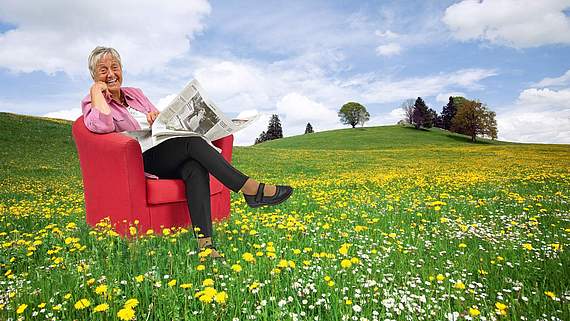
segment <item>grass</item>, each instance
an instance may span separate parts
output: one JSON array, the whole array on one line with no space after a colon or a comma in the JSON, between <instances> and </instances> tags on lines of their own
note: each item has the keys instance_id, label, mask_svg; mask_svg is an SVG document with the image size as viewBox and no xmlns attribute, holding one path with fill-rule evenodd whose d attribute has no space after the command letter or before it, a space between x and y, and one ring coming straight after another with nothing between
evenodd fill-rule
<instances>
[{"instance_id":1,"label":"grass","mask_svg":"<svg viewBox=\"0 0 570 321\"><path fill-rule=\"evenodd\" d=\"M570 318L570 259L567 248L570 244L570 150L568 145L532 145L487 141L473 145L464 137L437 130L421 131L395 126L346 129L300 136L235 149L234 163L242 171L263 181L292 184L296 192L289 201L277 207L251 210L237 194L232 196L232 219L215 225L215 239L226 260L200 262L194 238L186 229L172 229L162 236L150 235L128 241L117 236L104 224L95 229L85 225L80 170L70 134L71 123L0 113L1 168L0 181L0 319L36 317L61 320L90 319L97 320L128 319L133 312L137 319L175 320L437 320L453 318L460 320L566 320Z\"/></svg>"}]
</instances>

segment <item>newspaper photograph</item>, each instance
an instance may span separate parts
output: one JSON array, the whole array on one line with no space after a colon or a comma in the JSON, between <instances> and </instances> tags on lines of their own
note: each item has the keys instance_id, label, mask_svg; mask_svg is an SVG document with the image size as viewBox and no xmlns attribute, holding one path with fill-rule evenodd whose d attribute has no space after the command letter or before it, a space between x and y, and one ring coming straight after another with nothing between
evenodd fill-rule
<instances>
[{"instance_id":1,"label":"newspaper photograph","mask_svg":"<svg viewBox=\"0 0 570 321\"><path fill-rule=\"evenodd\" d=\"M150 130L130 131L125 134L138 140L142 148L143 152L150 148L159 144L167 139L175 137L194 136L200 136L210 142L235 133L240 130L248 126L259 117L257 115L253 117L241 119L229 119L204 93L204 91L197 80L192 80L171 102L159 115L154 122Z\"/></svg>"}]
</instances>

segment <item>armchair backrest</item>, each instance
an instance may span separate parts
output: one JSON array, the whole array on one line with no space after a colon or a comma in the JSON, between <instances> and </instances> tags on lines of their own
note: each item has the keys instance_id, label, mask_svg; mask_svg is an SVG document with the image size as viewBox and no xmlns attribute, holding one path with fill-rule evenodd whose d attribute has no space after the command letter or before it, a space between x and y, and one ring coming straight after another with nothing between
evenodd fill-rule
<instances>
[{"instance_id":1,"label":"armchair backrest","mask_svg":"<svg viewBox=\"0 0 570 321\"><path fill-rule=\"evenodd\" d=\"M87 214L86 218L88 223L94 225L106 216L112 217L112 223L117 224L117 229L125 229L123 222L132 222L135 214L139 217L149 215L146 205L146 188L142 155L140 145L136 140L119 133L98 134L92 132L85 126L83 116L80 116L74 123L72 127L72 133L76 144L83 178L86 210Z\"/></svg>"}]
</instances>

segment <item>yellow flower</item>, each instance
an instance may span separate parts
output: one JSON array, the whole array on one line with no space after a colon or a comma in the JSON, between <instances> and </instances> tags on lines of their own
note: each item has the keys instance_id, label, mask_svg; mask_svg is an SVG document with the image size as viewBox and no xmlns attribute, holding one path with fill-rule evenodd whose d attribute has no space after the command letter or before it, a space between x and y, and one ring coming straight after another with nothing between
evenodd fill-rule
<instances>
[{"instance_id":1,"label":"yellow flower","mask_svg":"<svg viewBox=\"0 0 570 321\"><path fill-rule=\"evenodd\" d=\"M554 292L549 291L545 291L544 294L554 300L555 298L556 300L556 296Z\"/></svg>"},{"instance_id":2,"label":"yellow flower","mask_svg":"<svg viewBox=\"0 0 570 321\"><path fill-rule=\"evenodd\" d=\"M353 257L350 259L351 263L356 264L357 264L361 261L357 258L355 257Z\"/></svg>"},{"instance_id":3,"label":"yellow flower","mask_svg":"<svg viewBox=\"0 0 570 321\"><path fill-rule=\"evenodd\" d=\"M465 289L465 284L461 281L457 281L454 285L455 288L457 289L461 289L461 290Z\"/></svg>"},{"instance_id":4,"label":"yellow flower","mask_svg":"<svg viewBox=\"0 0 570 321\"><path fill-rule=\"evenodd\" d=\"M131 236L135 236L137 234L137 230L136 227L131 226L130 228L129 226L129 232Z\"/></svg>"},{"instance_id":5,"label":"yellow flower","mask_svg":"<svg viewBox=\"0 0 570 321\"><path fill-rule=\"evenodd\" d=\"M287 260L282 259L282 261L281 259L277 266L281 268L285 268L288 267L288 263Z\"/></svg>"},{"instance_id":6,"label":"yellow flower","mask_svg":"<svg viewBox=\"0 0 570 321\"><path fill-rule=\"evenodd\" d=\"M341 267L344 268L350 268L352 265L351 261L347 259L343 259L341 262Z\"/></svg>"},{"instance_id":7,"label":"yellow flower","mask_svg":"<svg viewBox=\"0 0 570 321\"><path fill-rule=\"evenodd\" d=\"M231 268L234 272L238 272L242 271L242 267L238 264L234 264L234 266L233 264Z\"/></svg>"},{"instance_id":8,"label":"yellow flower","mask_svg":"<svg viewBox=\"0 0 570 321\"><path fill-rule=\"evenodd\" d=\"M132 299L127 300L124 305L124 308L128 309L132 309L136 307L139 303L139 302L136 298L132 298Z\"/></svg>"},{"instance_id":9,"label":"yellow flower","mask_svg":"<svg viewBox=\"0 0 570 321\"><path fill-rule=\"evenodd\" d=\"M253 282L252 284L248 286L248 289L251 291L259 287L260 283L256 282Z\"/></svg>"},{"instance_id":10,"label":"yellow flower","mask_svg":"<svg viewBox=\"0 0 570 321\"><path fill-rule=\"evenodd\" d=\"M144 275L139 275L135 277L135 281L138 283L140 283L144 281Z\"/></svg>"},{"instance_id":11,"label":"yellow flower","mask_svg":"<svg viewBox=\"0 0 570 321\"><path fill-rule=\"evenodd\" d=\"M64 299L66 300L70 299L72 295L70 294L72 293L67 293L69 294L64 295Z\"/></svg>"},{"instance_id":12,"label":"yellow flower","mask_svg":"<svg viewBox=\"0 0 570 321\"><path fill-rule=\"evenodd\" d=\"M75 309L80 310L84 309L90 306L90 301L84 298L85 299L81 299L74 304Z\"/></svg>"},{"instance_id":13,"label":"yellow flower","mask_svg":"<svg viewBox=\"0 0 570 321\"><path fill-rule=\"evenodd\" d=\"M87 280L87 284L89 285L93 285L94 284L96 280L93 278L89 278L91 279Z\"/></svg>"},{"instance_id":14,"label":"yellow flower","mask_svg":"<svg viewBox=\"0 0 570 321\"><path fill-rule=\"evenodd\" d=\"M246 262L251 262L255 261L255 259L253 255L254 254L252 254L248 252L247 252L243 254L242 257Z\"/></svg>"},{"instance_id":15,"label":"yellow flower","mask_svg":"<svg viewBox=\"0 0 570 321\"><path fill-rule=\"evenodd\" d=\"M214 297L215 302L220 303L222 304L226 302L228 296L226 292L224 291L217 293Z\"/></svg>"},{"instance_id":16,"label":"yellow flower","mask_svg":"<svg viewBox=\"0 0 570 321\"><path fill-rule=\"evenodd\" d=\"M181 288L185 289L193 287L192 286L192 284L186 283L182 283L184 284L180 284L180 288Z\"/></svg>"},{"instance_id":17,"label":"yellow flower","mask_svg":"<svg viewBox=\"0 0 570 321\"><path fill-rule=\"evenodd\" d=\"M109 309L109 305L105 303L101 304L100 304L94 307L93 311L96 312L104 312L108 310Z\"/></svg>"},{"instance_id":18,"label":"yellow flower","mask_svg":"<svg viewBox=\"0 0 570 321\"><path fill-rule=\"evenodd\" d=\"M39 304L38 307L39 308L41 309L45 307L47 305L45 304L47 303L43 302Z\"/></svg>"},{"instance_id":19,"label":"yellow flower","mask_svg":"<svg viewBox=\"0 0 570 321\"><path fill-rule=\"evenodd\" d=\"M301 250L299 249L293 249L293 253L297 255L301 253Z\"/></svg>"},{"instance_id":20,"label":"yellow flower","mask_svg":"<svg viewBox=\"0 0 570 321\"><path fill-rule=\"evenodd\" d=\"M346 305L352 305L353 301L349 299L346 299L345 302Z\"/></svg>"},{"instance_id":21,"label":"yellow flower","mask_svg":"<svg viewBox=\"0 0 570 321\"><path fill-rule=\"evenodd\" d=\"M170 235L170 229L166 228L165 227L162 231L162 233L165 237L166 236Z\"/></svg>"},{"instance_id":22,"label":"yellow flower","mask_svg":"<svg viewBox=\"0 0 570 321\"><path fill-rule=\"evenodd\" d=\"M397 234L395 233L389 233L388 235L389 237L394 239L395 237L396 239Z\"/></svg>"},{"instance_id":23,"label":"yellow flower","mask_svg":"<svg viewBox=\"0 0 570 321\"><path fill-rule=\"evenodd\" d=\"M460 247L458 248L464 248L468 246L464 243L460 243L458 246Z\"/></svg>"},{"instance_id":24,"label":"yellow flower","mask_svg":"<svg viewBox=\"0 0 570 321\"><path fill-rule=\"evenodd\" d=\"M550 245L554 251L559 251L561 246L560 245L559 243L554 243L550 244Z\"/></svg>"},{"instance_id":25,"label":"yellow flower","mask_svg":"<svg viewBox=\"0 0 570 321\"><path fill-rule=\"evenodd\" d=\"M175 286L177 282L176 279L174 279L170 281L167 283L168 286L171 287Z\"/></svg>"},{"instance_id":26,"label":"yellow flower","mask_svg":"<svg viewBox=\"0 0 570 321\"><path fill-rule=\"evenodd\" d=\"M440 219L440 223L445 223L449 221L450 220L445 217L441 217Z\"/></svg>"},{"instance_id":27,"label":"yellow flower","mask_svg":"<svg viewBox=\"0 0 570 321\"><path fill-rule=\"evenodd\" d=\"M331 287L332 287L336 284L335 283L333 280L329 280L331 281L328 281L327 285Z\"/></svg>"},{"instance_id":28,"label":"yellow flower","mask_svg":"<svg viewBox=\"0 0 570 321\"><path fill-rule=\"evenodd\" d=\"M201 271L205 270L205 266L200 264L200 266L199 264L196 268L197 271Z\"/></svg>"},{"instance_id":29,"label":"yellow flower","mask_svg":"<svg viewBox=\"0 0 570 321\"><path fill-rule=\"evenodd\" d=\"M524 243L523 245L522 243L522 247L527 250L530 251L533 249L532 245L528 243Z\"/></svg>"},{"instance_id":30,"label":"yellow flower","mask_svg":"<svg viewBox=\"0 0 570 321\"><path fill-rule=\"evenodd\" d=\"M203 281L203 286L208 287L210 287L214 285L214 280L213 280L209 278L208 278Z\"/></svg>"},{"instance_id":31,"label":"yellow flower","mask_svg":"<svg viewBox=\"0 0 570 321\"><path fill-rule=\"evenodd\" d=\"M126 321L134 319L135 315L135 311L133 309L125 307L125 308L122 309L118 311L117 315L120 320L122 320Z\"/></svg>"},{"instance_id":32,"label":"yellow flower","mask_svg":"<svg viewBox=\"0 0 570 321\"><path fill-rule=\"evenodd\" d=\"M470 316L475 317L480 315L480 311L476 308L474 308L470 307L468 312Z\"/></svg>"},{"instance_id":33,"label":"yellow flower","mask_svg":"<svg viewBox=\"0 0 570 321\"><path fill-rule=\"evenodd\" d=\"M108 288L107 285L103 285L105 284L101 285L100 285L96 287L95 292L98 294L102 294L106 293Z\"/></svg>"},{"instance_id":34,"label":"yellow flower","mask_svg":"<svg viewBox=\"0 0 570 321\"><path fill-rule=\"evenodd\" d=\"M440 282L444 280L445 278L446 277L442 274L439 274L436 276L436 280Z\"/></svg>"},{"instance_id":35,"label":"yellow flower","mask_svg":"<svg viewBox=\"0 0 570 321\"><path fill-rule=\"evenodd\" d=\"M28 306L27 304L22 304L17 308L16 312L17 314L21 314L25 311Z\"/></svg>"},{"instance_id":36,"label":"yellow flower","mask_svg":"<svg viewBox=\"0 0 570 321\"><path fill-rule=\"evenodd\" d=\"M506 315L507 305L504 304L500 302L496 302L495 305L496 309L497 307L497 312L501 315Z\"/></svg>"},{"instance_id":37,"label":"yellow flower","mask_svg":"<svg viewBox=\"0 0 570 321\"><path fill-rule=\"evenodd\" d=\"M60 311L62 309L62 305L60 304L56 304L58 305L53 306L53 310L56 311Z\"/></svg>"}]
</instances>

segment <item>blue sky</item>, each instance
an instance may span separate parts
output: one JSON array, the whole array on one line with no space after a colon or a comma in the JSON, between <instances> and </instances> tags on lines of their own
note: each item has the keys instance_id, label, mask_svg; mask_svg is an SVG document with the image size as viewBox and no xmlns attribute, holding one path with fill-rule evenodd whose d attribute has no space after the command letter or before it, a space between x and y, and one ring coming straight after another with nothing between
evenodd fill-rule
<instances>
[{"instance_id":1,"label":"blue sky","mask_svg":"<svg viewBox=\"0 0 570 321\"><path fill-rule=\"evenodd\" d=\"M236 136L238 144L247 145L267 126L267 120L272 113L280 114L286 136L301 134L309 121L317 131L343 127L335 114L346 101L359 101L367 107L371 115L370 125L395 124L401 117L400 104L406 99L420 96L439 113L451 93L481 100L497 113L500 139L514 141L570 144L570 1L516 1L512 0L454 1L207 1L122 1L111 4L56 0L38 2L32 1L0 0L0 111L75 119L80 113L79 102L87 94L91 81L86 63L89 52L97 45L113 46L122 54L125 86L140 87L157 106L164 106L191 78L197 78L218 106L232 116L261 113L259 121Z\"/></svg>"}]
</instances>

